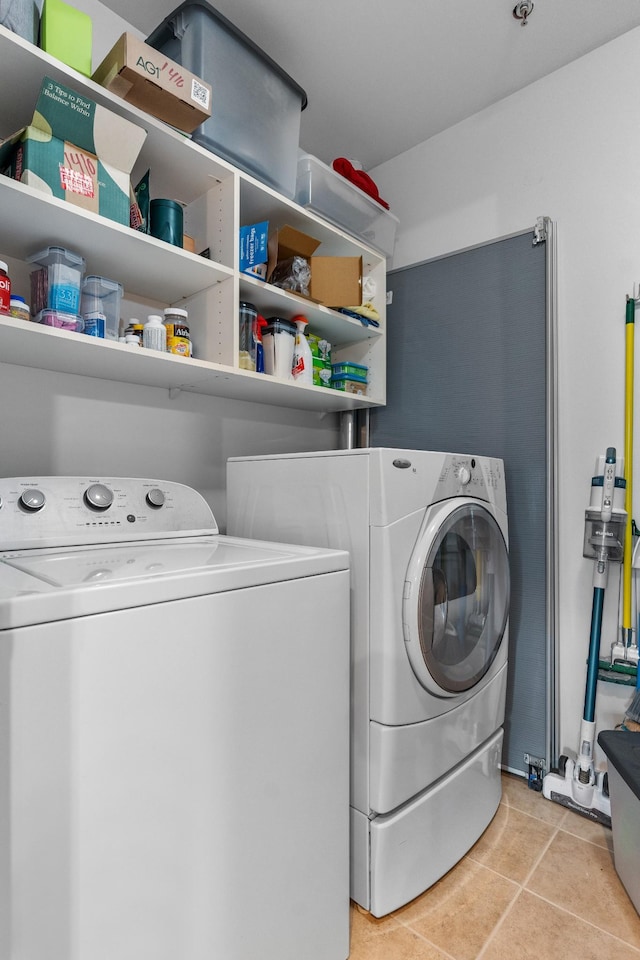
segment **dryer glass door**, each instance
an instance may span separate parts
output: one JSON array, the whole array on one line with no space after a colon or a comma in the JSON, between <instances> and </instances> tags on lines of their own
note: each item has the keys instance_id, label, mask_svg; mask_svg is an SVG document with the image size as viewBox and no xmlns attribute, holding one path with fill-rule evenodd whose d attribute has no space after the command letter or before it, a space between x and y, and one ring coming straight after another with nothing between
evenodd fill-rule
<instances>
[{"instance_id":1,"label":"dryer glass door","mask_svg":"<svg viewBox=\"0 0 640 960\"><path fill-rule=\"evenodd\" d=\"M508 555L504 537L493 515L480 502L455 500L441 505L428 515L415 547L408 570L403 603L403 620L406 646L414 672L424 687L437 694L451 696L472 688L484 677L494 660L505 635L509 605L509 578Z\"/></svg>"}]
</instances>

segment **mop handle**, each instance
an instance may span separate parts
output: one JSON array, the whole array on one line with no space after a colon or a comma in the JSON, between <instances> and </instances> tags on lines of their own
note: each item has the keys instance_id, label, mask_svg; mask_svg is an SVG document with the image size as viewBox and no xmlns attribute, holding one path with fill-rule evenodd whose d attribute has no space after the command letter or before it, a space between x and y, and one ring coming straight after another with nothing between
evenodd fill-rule
<instances>
[{"instance_id":1,"label":"mop handle","mask_svg":"<svg viewBox=\"0 0 640 960\"><path fill-rule=\"evenodd\" d=\"M624 543L623 574L623 604L622 627L626 631L625 642L631 643L632 617L632 499L633 471L633 411L634 389L634 336L635 300L627 296L625 329L626 335L625 397L625 476L626 480L625 497L625 508L627 514Z\"/></svg>"}]
</instances>

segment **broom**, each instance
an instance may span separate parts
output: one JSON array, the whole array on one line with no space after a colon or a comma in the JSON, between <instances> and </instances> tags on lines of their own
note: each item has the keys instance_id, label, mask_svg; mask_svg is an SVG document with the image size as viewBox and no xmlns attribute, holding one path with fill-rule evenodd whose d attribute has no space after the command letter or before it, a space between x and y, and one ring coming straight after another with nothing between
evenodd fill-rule
<instances>
[{"instance_id":1,"label":"broom","mask_svg":"<svg viewBox=\"0 0 640 960\"><path fill-rule=\"evenodd\" d=\"M626 485L625 507L627 514L625 533L623 576L623 615L622 620L623 642L627 650L631 644L633 636L631 618L633 547L632 533L633 529L632 510L633 448L634 356L634 334L635 302L633 298L627 297L626 312L626 356L625 379L625 463ZM636 674L636 692L626 712L622 727L629 729L638 729L635 725L640 723L640 667L639 663Z\"/></svg>"}]
</instances>

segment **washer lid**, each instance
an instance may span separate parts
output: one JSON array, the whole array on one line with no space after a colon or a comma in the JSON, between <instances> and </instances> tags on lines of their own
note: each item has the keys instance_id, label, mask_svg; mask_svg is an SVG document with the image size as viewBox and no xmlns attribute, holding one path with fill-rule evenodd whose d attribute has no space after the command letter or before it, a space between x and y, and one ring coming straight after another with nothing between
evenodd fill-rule
<instances>
[{"instance_id":1,"label":"washer lid","mask_svg":"<svg viewBox=\"0 0 640 960\"><path fill-rule=\"evenodd\" d=\"M349 554L345 551L273 543L216 535L212 536L86 547L14 551L0 555L0 629L45 622L269 584L349 569Z\"/></svg>"},{"instance_id":2,"label":"washer lid","mask_svg":"<svg viewBox=\"0 0 640 960\"><path fill-rule=\"evenodd\" d=\"M408 568L403 600L403 628L406 649L416 677L427 690L440 696L454 696L475 686L486 675L498 652L505 633L509 610L510 586L508 555L504 537L492 513L482 503L457 499L443 503L428 514L415 546Z\"/></svg>"}]
</instances>

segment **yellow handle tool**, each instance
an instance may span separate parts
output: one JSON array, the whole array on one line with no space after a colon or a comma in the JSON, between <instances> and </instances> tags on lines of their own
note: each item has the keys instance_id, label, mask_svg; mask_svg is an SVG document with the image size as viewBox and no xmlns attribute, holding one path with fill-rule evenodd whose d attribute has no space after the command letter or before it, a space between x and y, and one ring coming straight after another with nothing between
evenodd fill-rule
<instances>
[{"instance_id":1,"label":"yellow handle tool","mask_svg":"<svg viewBox=\"0 0 640 960\"><path fill-rule=\"evenodd\" d=\"M626 314L625 413L625 443L624 448L626 485L625 496L625 507L627 515L625 534L623 568L622 642L627 649L632 643L632 564L633 560L632 531L633 446L633 412L634 390L634 336L635 300L627 296Z\"/></svg>"}]
</instances>

